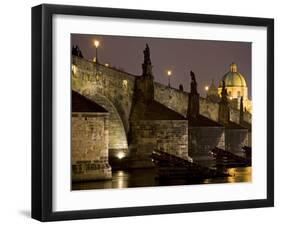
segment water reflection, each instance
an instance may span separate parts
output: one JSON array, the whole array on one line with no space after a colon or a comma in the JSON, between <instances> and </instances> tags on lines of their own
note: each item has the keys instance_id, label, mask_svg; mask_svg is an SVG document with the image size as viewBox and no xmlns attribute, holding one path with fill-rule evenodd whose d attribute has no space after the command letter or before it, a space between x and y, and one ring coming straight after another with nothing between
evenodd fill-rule
<instances>
[{"instance_id":1,"label":"water reflection","mask_svg":"<svg viewBox=\"0 0 281 226\"><path fill-rule=\"evenodd\" d=\"M228 183L247 182L251 182L252 178L252 167L237 167L235 168L229 168L225 171L231 176L225 177L215 178L207 179L203 182L206 184L211 183Z\"/></svg>"},{"instance_id":2,"label":"water reflection","mask_svg":"<svg viewBox=\"0 0 281 226\"><path fill-rule=\"evenodd\" d=\"M238 167L236 168L232 168L226 169L230 176L217 178L206 179L201 181L196 180L189 181L181 179L169 180L157 180L157 173L155 169L142 169L127 171L121 170L113 171L111 180L99 181L86 182L80 183L72 183L72 190L100 189L109 188L119 188L140 187L161 186L178 185L199 184L222 183L251 182L252 178L252 167Z\"/></svg>"}]
</instances>

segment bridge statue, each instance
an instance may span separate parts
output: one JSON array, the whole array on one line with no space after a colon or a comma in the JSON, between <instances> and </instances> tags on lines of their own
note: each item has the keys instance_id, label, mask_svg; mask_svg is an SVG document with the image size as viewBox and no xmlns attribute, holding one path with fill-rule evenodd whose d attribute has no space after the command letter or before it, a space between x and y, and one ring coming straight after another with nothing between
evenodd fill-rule
<instances>
[{"instance_id":1,"label":"bridge statue","mask_svg":"<svg viewBox=\"0 0 281 226\"><path fill-rule=\"evenodd\" d=\"M221 103L228 103L227 98L227 90L225 86L225 81L222 81L222 85L221 98Z\"/></svg>"},{"instance_id":2,"label":"bridge statue","mask_svg":"<svg viewBox=\"0 0 281 226\"><path fill-rule=\"evenodd\" d=\"M144 63L147 64L151 64L150 55L150 50L148 44L146 44L146 47L144 51L143 50L144 56Z\"/></svg>"},{"instance_id":3,"label":"bridge statue","mask_svg":"<svg viewBox=\"0 0 281 226\"><path fill-rule=\"evenodd\" d=\"M194 72L192 71L190 71L191 81L190 85L191 89L189 94L188 95L188 104L187 117L190 117L197 118L199 114L199 93L197 91L197 84Z\"/></svg>"},{"instance_id":4,"label":"bridge statue","mask_svg":"<svg viewBox=\"0 0 281 226\"><path fill-rule=\"evenodd\" d=\"M228 125L230 121L230 109L228 104L227 95L227 90L225 86L225 81L223 81L222 82L221 100L219 106L219 113L218 120L221 124L226 125Z\"/></svg>"},{"instance_id":5,"label":"bridge statue","mask_svg":"<svg viewBox=\"0 0 281 226\"><path fill-rule=\"evenodd\" d=\"M190 71L191 81L190 86L191 84L191 94L198 94L197 89L197 84L194 72L192 71Z\"/></svg>"},{"instance_id":6,"label":"bridge statue","mask_svg":"<svg viewBox=\"0 0 281 226\"><path fill-rule=\"evenodd\" d=\"M144 51L143 50L144 58L144 63L142 64L143 74L145 76L152 77L152 66L150 56L150 50L148 44L146 44L146 47Z\"/></svg>"}]
</instances>

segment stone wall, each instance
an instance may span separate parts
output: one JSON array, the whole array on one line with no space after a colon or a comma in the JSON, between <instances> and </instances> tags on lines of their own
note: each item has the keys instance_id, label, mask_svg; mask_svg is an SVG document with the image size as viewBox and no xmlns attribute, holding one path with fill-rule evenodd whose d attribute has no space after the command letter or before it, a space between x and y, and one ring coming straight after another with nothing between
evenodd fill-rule
<instances>
[{"instance_id":1,"label":"stone wall","mask_svg":"<svg viewBox=\"0 0 281 226\"><path fill-rule=\"evenodd\" d=\"M214 162L212 157L209 152L214 148L217 147L223 149L225 148L225 138L224 127L189 127L188 130L188 139L189 155L193 160L193 161L206 166L212 166Z\"/></svg>"},{"instance_id":2,"label":"stone wall","mask_svg":"<svg viewBox=\"0 0 281 226\"><path fill-rule=\"evenodd\" d=\"M144 120L137 121L131 122L131 143L129 147L130 153L130 167L134 168L155 167L150 157L151 153L155 149L161 150L183 158L188 159L188 122L184 120Z\"/></svg>"},{"instance_id":3,"label":"stone wall","mask_svg":"<svg viewBox=\"0 0 281 226\"><path fill-rule=\"evenodd\" d=\"M226 128L225 131L225 150L229 151L235 154L242 156L244 156L244 154L242 151L242 147L246 145L247 147L248 145L248 130L246 129L230 129Z\"/></svg>"},{"instance_id":4,"label":"stone wall","mask_svg":"<svg viewBox=\"0 0 281 226\"><path fill-rule=\"evenodd\" d=\"M119 153L123 149L126 154L128 149L127 134L130 125L128 124L132 101L135 77L124 72L108 67L101 65L97 65L93 62L78 57L72 56L72 89L102 106L109 112L109 154L112 159L116 158L116 153Z\"/></svg>"},{"instance_id":5,"label":"stone wall","mask_svg":"<svg viewBox=\"0 0 281 226\"><path fill-rule=\"evenodd\" d=\"M184 116L186 116L188 104L188 93L183 91L178 90L158 83L155 83L155 99L159 102L171 109L175 111ZM200 114L214 121L218 122L219 106L219 104L211 101L209 101L205 98L200 97L199 101L200 109L199 107ZM238 109L235 109L231 108L230 111L230 120L238 124L239 124L239 119L240 113ZM251 124L252 117L250 113L246 112L244 112L244 120L249 123Z\"/></svg>"},{"instance_id":6,"label":"stone wall","mask_svg":"<svg viewBox=\"0 0 281 226\"><path fill-rule=\"evenodd\" d=\"M169 108L175 111L184 116L186 116L187 112L188 102L188 93L170 87L170 88L166 86L159 83L154 83L155 89L155 100Z\"/></svg>"},{"instance_id":7,"label":"stone wall","mask_svg":"<svg viewBox=\"0 0 281 226\"><path fill-rule=\"evenodd\" d=\"M111 179L111 168L108 162L108 113L72 113L72 151L71 155L72 159L72 182L79 181L92 180L107 179Z\"/></svg>"},{"instance_id":8,"label":"stone wall","mask_svg":"<svg viewBox=\"0 0 281 226\"><path fill-rule=\"evenodd\" d=\"M80 93L81 93L93 96L96 93L107 98L114 105L118 112L121 118L124 125L125 131L128 132L129 126L128 121L130 113L135 81L135 76L118 70L77 57L73 56L72 59L72 89Z\"/></svg>"},{"instance_id":9,"label":"stone wall","mask_svg":"<svg viewBox=\"0 0 281 226\"><path fill-rule=\"evenodd\" d=\"M129 125L128 121L130 114L135 81L136 76L119 70L102 65L98 65L95 63L78 57L72 56L72 86L74 90L80 93L98 93L109 99L115 106L122 120L126 133L129 129ZM160 84L155 82L155 100L161 103L184 116L186 115L188 103L188 97L187 92L181 91L177 89ZM207 100L201 97L200 100L200 114L201 114L215 121L218 121L218 104ZM239 124L239 110L231 109L230 112L230 120ZM251 113L244 113L244 120L249 123L251 123Z\"/></svg>"},{"instance_id":10,"label":"stone wall","mask_svg":"<svg viewBox=\"0 0 281 226\"><path fill-rule=\"evenodd\" d=\"M78 57L72 56L72 89L94 101L104 107L110 113L109 120L109 154L111 159L118 162L120 158L118 156L124 155L127 160L131 150L137 150L131 145L128 151L128 135L130 126L129 119L131 113L135 82L137 76L109 67L99 64ZM188 102L188 93L184 91L173 88L154 82L154 92L155 100L186 117ZM218 114L219 106L217 103L209 101L204 98L200 97L199 103L200 105L200 114L214 121L218 122ZM144 154L143 159L146 159L143 165L147 164L147 155L144 146L151 147L158 148L162 137L157 141L151 141L154 139L144 139L140 138L135 144L140 145L143 140L144 144L141 148L143 148ZM239 124L239 118L240 114L239 110L234 109L230 109L230 120ZM156 121L147 125L149 126L153 125L159 127L163 133L171 133L164 125L161 129L161 123ZM251 124L251 114L244 112L244 120ZM140 129L140 132L145 134L148 129ZM181 151L180 145L174 147ZM134 153L137 155L132 154L132 156L138 156L139 153ZM160 138L163 134L159 134ZM170 143L168 142L166 146Z\"/></svg>"},{"instance_id":11,"label":"stone wall","mask_svg":"<svg viewBox=\"0 0 281 226\"><path fill-rule=\"evenodd\" d=\"M208 101L207 99L200 97L199 104L200 104L199 111L200 109L200 114L216 122L218 122L219 108L219 104L214 102Z\"/></svg>"}]
</instances>

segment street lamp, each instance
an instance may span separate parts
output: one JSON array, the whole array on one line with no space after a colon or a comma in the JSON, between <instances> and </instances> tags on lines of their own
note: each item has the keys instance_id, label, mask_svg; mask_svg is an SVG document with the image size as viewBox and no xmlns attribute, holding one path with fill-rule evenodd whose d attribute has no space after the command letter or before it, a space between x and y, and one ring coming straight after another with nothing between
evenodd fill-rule
<instances>
[{"instance_id":1,"label":"street lamp","mask_svg":"<svg viewBox=\"0 0 281 226\"><path fill-rule=\"evenodd\" d=\"M94 44L96 52L96 61L98 64L98 49L100 42L98 40L94 40Z\"/></svg>"},{"instance_id":2,"label":"street lamp","mask_svg":"<svg viewBox=\"0 0 281 226\"><path fill-rule=\"evenodd\" d=\"M208 91L209 89L209 87L207 86L205 86L205 91Z\"/></svg>"},{"instance_id":3,"label":"street lamp","mask_svg":"<svg viewBox=\"0 0 281 226\"><path fill-rule=\"evenodd\" d=\"M172 71L171 70L167 70L167 75L169 79L168 87L170 87L170 78L172 74Z\"/></svg>"}]
</instances>

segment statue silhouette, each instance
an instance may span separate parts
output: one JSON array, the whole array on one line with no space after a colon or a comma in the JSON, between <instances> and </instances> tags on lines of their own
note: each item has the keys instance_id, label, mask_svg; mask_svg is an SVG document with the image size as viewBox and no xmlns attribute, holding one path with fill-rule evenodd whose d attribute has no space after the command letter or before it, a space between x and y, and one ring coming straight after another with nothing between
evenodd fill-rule
<instances>
[{"instance_id":1,"label":"statue silhouette","mask_svg":"<svg viewBox=\"0 0 281 226\"><path fill-rule=\"evenodd\" d=\"M147 64L151 64L150 55L150 50L148 44L146 44L146 47L144 51L143 50L144 56L144 63Z\"/></svg>"},{"instance_id":2,"label":"statue silhouette","mask_svg":"<svg viewBox=\"0 0 281 226\"><path fill-rule=\"evenodd\" d=\"M194 94L198 94L197 91L197 84L194 72L192 71L190 71L191 81L190 86L191 84L191 93Z\"/></svg>"},{"instance_id":3,"label":"statue silhouette","mask_svg":"<svg viewBox=\"0 0 281 226\"><path fill-rule=\"evenodd\" d=\"M228 102L227 97L227 90L225 86L225 81L222 81L222 85L221 98L221 102L227 103Z\"/></svg>"}]
</instances>

